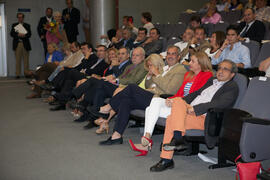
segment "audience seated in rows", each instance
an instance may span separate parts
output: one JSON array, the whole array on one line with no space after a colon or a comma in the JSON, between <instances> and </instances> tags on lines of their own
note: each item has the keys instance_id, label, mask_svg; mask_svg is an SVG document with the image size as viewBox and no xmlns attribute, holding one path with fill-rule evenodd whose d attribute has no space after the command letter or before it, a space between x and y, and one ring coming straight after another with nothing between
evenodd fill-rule
<instances>
[{"instance_id":1,"label":"audience seated in rows","mask_svg":"<svg viewBox=\"0 0 270 180\"><path fill-rule=\"evenodd\" d=\"M99 76L103 75L104 71L109 65L105 60L106 51L106 47L102 45L97 46L97 57L96 55L92 53L92 47L88 45L90 44L84 43L86 44L82 44L82 51L85 57L81 64L74 68L69 70L62 78L64 81L60 91L54 94L54 98L55 98L59 101L60 105L55 107L56 108L51 108L51 110L55 110L64 109L67 102L71 97L72 95L72 90L75 86L77 82L78 81L94 74Z\"/></svg>"},{"instance_id":2,"label":"audience seated in rows","mask_svg":"<svg viewBox=\"0 0 270 180\"><path fill-rule=\"evenodd\" d=\"M166 121L165 134L164 132L162 151L160 155L161 159L159 162L150 168L150 171L154 172L158 172L173 168L174 166L173 156L174 150L182 150L186 148L186 144L184 139L185 131L189 129L195 129L204 130L204 122L206 115L207 111L211 108L229 108L233 106L237 98L238 94L238 86L232 79L237 71L237 67L233 61L225 60L219 64L217 73L215 78L210 78L204 86L198 90L188 95L183 98L178 97L173 100L172 105L171 112Z\"/></svg>"},{"instance_id":3,"label":"audience seated in rows","mask_svg":"<svg viewBox=\"0 0 270 180\"><path fill-rule=\"evenodd\" d=\"M129 50L123 47L118 50L114 48L110 48L107 52L108 57L108 61L112 63L111 64L108 70L104 73L102 78L97 78L96 76L92 76L92 77L87 79L87 78L81 80L77 82L76 88L72 90L72 95L77 101L78 99L78 103L75 103L75 113L80 114L84 114L79 118L74 121L77 122L83 122L87 120L88 120L88 114L84 109L88 106L92 106L93 102L93 96L95 92L96 89L95 89L99 82L99 80L103 81L108 81L108 82L112 81L116 78L118 78L131 63L129 59ZM83 107L81 108L79 110L79 107Z\"/></svg>"},{"instance_id":4,"label":"audience seated in rows","mask_svg":"<svg viewBox=\"0 0 270 180\"><path fill-rule=\"evenodd\" d=\"M189 60L187 59L182 59L185 58L187 54L191 54L189 56L193 54L194 52L201 51L205 52L206 50L212 48L207 40L205 40L206 36L204 28L200 27L198 27L195 29L195 33L194 36L189 42L186 48L184 48L180 54L181 58L181 60Z\"/></svg>"},{"instance_id":5,"label":"audience seated in rows","mask_svg":"<svg viewBox=\"0 0 270 180\"><path fill-rule=\"evenodd\" d=\"M120 92L115 95L110 101L108 105L102 107L95 111L93 110L89 112L93 115L97 115L107 113L107 115L110 111L110 117L103 123L108 123L111 117L117 112L117 117L116 122L113 133L111 137L105 141L100 142L100 144L105 145L109 145L122 143L122 136L127 125L128 124L130 111L133 109L140 109L144 110L150 103L152 98L161 94L173 94L177 92L183 81L184 75L186 71L183 65L179 64L179 60L180 58L179 54L180 52L178 47L174 46L168 47L166 62L168 65L162 69L152 66L148 64L149 73L146 77L145 82L145 90L136 85L132 84L129 85ZM151 55L148 60L152 58L157 58L158 61L162 61L162 58L158 55Z\"/></svg>"},{"instance_id":6,"label":"audience seated in rows","mask_svg":"<svg viewBox=\"0 0 270 180\"><path fill-rule=\"evenodd\" d=\"M193 29L188 27L183 34L182 39L183 40L174 44L175 46L179 47L181 52L186 48L188 44L192 39L194 35L194 31ZM163 52L161 53L160 53L165 60L167 54L165 53L167 52ZM188 59L188 53L184 58L182 58L182 61L180 61L181 64L184 60L184 59Z\"/></svg>"},{"instance_id":7,"label":"audience seated in rows","mask_svg":"<svg viewBox=\"0 0 270 180\"><path fill-rule=\"evenodd\" d=\"M189 66L190 70L185 73L184 79L182 84L178 91L175 95L170 97L166 99L160 97L156 97L152 98L150 105L146 108L145 115L145 120L144 135L141 139L141 144L133 145L132 141L130 141L134 150L140 151L145 154L152 147L152 142L151 137L153 133L155 125L159 117L167 118L167 117L171 112L171 106L173 102L178 100L174 98L180 97L184 97L191 93L198 90L207 82L209 78L213 76L212 71L212 66L208 57L204 52L196 52L191 57L191 61L189 62Z\"/></svg>"}]
</instances>

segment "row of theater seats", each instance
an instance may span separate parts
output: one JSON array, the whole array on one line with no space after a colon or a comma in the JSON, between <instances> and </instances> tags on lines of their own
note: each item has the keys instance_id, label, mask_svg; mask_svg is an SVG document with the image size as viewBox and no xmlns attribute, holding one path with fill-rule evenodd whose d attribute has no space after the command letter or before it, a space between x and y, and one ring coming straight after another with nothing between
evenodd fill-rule
<instances>
[{"instance_id":1,"label":"row of theater seats","mask_svg":"<svg viewBox=\"0 0 270 180\"><path fill-rule=\"evenodd\" d=\"M259 43L255 41L250 40L249 42L242 42L242 44L248 47L250 51L251 67L258 67L261 62L269 57L270 57L270 50L269 52L270 46L270 42L263 43L262 45ZM168 39L161 37L161 38L163 42L163 52L167 50L165 49L170 45L172 45L180 41L181 41L181 39L177 37L173 37Z\"/></svg>"},{"instance_id":2,"label":"row of theater seats","mask_svg":"<svg viewBox=\"0 0 270 180\"><path fill-rule=\"evenodd\" d=\"M192 129L186 131L185 137L191 148L181 155L193 155L199 153L199 144L206 144L209 149L211 149L218 145L218 163L210 166L211 169L233 166L233 163L228 163L227 160L234 162L234 159L240 154L242 154L242 159L246 162L260 161L270 159L270 143L268 143L266 137L270 137L270 113L269 109L270 105L270 98L269 94L270 90L270 78L264 77L258 77L252 78L250 82L244 75L237 73L233 80L236 82L239 88L239 95L237 101L232 109L213 109L209 110L209 114L205 124L206 125L205 130L198 130ZM144 119L144 111L140 110L135 110L131 112L131 117L137 119ZM164 127L166 122L166 118L159 118L156 126Z\"/></svg>"},{"instance_id":3,"label":"row of theater seats","mask_svg":"<svg viewBox=\"0 0 270 180\"><path fill-rule=\"evenodd\" d=\"M165 24L161 24L157 23L156 22L155 27L159 29L161 33L161 37L166 38L167 40L171 39L175 37L177 38L181 36L184 32L187 26L185 23L181 22L177 23L179 24L169 24L171 23ZM210 37L211 37L212 33L216 31L221 31L226 32L226 28L231 24L227 22L219 22L221 23L213 24L202 24L202 26L206 31L207 36ZM270 23L268 22L264 22L266 29L264 40L270 40ZM236 24L235 22L234 24Z\"/></svg>"},{"instance_id":4,"label":"row of theater seats","mask_svg":"<svg viewBox=\"0 0 270 180\"><path fill-rule=\"evenodd\" d=\"M222 11L218 13L221 15L222 19L222 21L226 22L230 24L234 24L242 18L242 11L238 10L234 10L236 11L230 11L228 12ZM206 13L197 13L199 12L194 13L190 13L182 12L179 17L179 22L184 22L182 23L188 24L190 20L191 17L194 16L198 16L202 18L205 14Z\"/></svg>"}]
</instances>

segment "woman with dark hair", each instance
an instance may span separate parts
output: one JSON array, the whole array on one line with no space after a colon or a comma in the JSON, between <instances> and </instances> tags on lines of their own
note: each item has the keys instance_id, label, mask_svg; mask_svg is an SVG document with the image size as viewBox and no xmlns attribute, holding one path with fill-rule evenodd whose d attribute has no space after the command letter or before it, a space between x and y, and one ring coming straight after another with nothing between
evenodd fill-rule
<instances>
[{"instance_id":1,"label":"woman with dark hair","mask_svg":"<svg viewBox=\"0 0 270 180\"><path fill-rule=\"evenodd\" d=\"M211 58L217 53L217 52L222 45L224 41L226 38L226 34L222 31L217 31L215 32L214 32L210 38L210 42L211 48L209 52L207 52L207 53L210 59Z\"/></svg>"}]
</instances>

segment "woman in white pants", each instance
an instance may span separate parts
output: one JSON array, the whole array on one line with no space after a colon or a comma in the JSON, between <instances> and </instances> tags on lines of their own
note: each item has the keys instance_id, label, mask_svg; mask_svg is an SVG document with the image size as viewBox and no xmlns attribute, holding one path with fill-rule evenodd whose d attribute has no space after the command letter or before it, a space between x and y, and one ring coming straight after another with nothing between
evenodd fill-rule
<instances>
[{"instance_id":1,"label":"woman in white pants","mask_svg":"<svg viewBox=\"0 0 270 180\"><path fill-rule=\"evenodd\" d=\"M156 97L152 98L150 105L146 108L145 117L145 122L144 135L141 139L141 144L134 144L130 139L130 144L135 151L141 151L139 152L145 151L144 154L145 156L152 145L152 141L151 138L154 128L159 117L167 118L171 112L171 105L175 97L183 97L201 88L207 81L212 75L212 66L210 61L206 53L202 52L197 52L191 56L191 60L189 64L190 70L185 74L183 83L177 93L173 96L169 98L165 99L160 97Z\"/></svg>"}]
</instances>

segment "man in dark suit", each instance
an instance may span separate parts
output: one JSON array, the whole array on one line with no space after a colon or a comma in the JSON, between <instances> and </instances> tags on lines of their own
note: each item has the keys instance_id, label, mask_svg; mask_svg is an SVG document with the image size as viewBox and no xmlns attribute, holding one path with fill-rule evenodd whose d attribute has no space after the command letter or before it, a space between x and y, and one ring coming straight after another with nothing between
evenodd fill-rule
<instances>
[{"instance_id":1,"label":"man in dark suit","mask_svg":"<svg viewBox=\"0 0 270 180\"><path fill-rule=\"evenodd\" d=\"M132 48L133 50L133 45L134 39L131 38L131 33L132 33L130 29L126 28L123 30L123 38L120 42L115 45L115 48L120 49L121 46L122 48L122 46L127 48L131 50Z\"/></svg>"},{"instance_id":2,"label":"man in dark suit","mask_svg":"<svg viewBox=\"0 0 270 180\"><path fill-rule=\"evenodd\" d=\"M184 97L184 98L175 100L172 106L171 115L167 118L165 131L163 141L163 146L162 151L160 156L161 160L156 164L150 168L150 172L159 172L164 170L174 168L173 156L174 150L178 149L179 150L186 148L185 141L183 137L186 130L189 129L204 129L204 124L205 116L207 112L210 108L229 108L233 106L237 98L238 94L238 85L232 79L237 71L237 67L235 63L229 60L225 60L218 65L218 70L215 78L210 78L204 86L200 89Z\"/></svg>"},{"instance_id":3,"label":"man in dark suit","mask_svg":"<svg viewBox=\"0 0 270 180\"><path fill-rule=\"evenodd\" d=\"M17 13L18 23L16 23L12 24L11 32L10 34L13 38L13 50L15 51L16 61L16 78L20 78L21 72L21 60L23 56L24 64L24 74L25 76L29 69L29 52L31 49L31 47L29 39L31 36L31 29L29 24L25 23L24 22L24 14L22 13Z\"/></svg>"},{"instance_id":4,"label":"man in dark suit","mask_svg":"<svg viewBox=\"0 0 270 180\"><path fill-rule=\"evenodd\" d=\"M265 27L262 21L255 20L256 17L254 9L248 8L244 11L244 21L240 23L239 27L240 31L240 36L241 36L240 40L245 40L245 38L250 38L248 39L256 41L260 43L261 43L261 40L263 40L265 33Z\"/></svg>"},{"instance_id":5,"label":"man in dark suit","mask_svg":"<svg viewBox=\"0 0 270 180\"><path fill-rule=\"evenodd\" d=\"M53 96L60 102L60 106L58 106L52 109L53 110L59 110L64 109L66 102L71 98L72 94L72 90L75 86L77 82L78 81L90 76L94 74L97 75L101 76L106 68L109 66L105 61L106 51L106 47L100 44L97 48L97 57L96 55L92 53L92 51L91 47L89 47L87 43L81 45L82 51L85 56L85 58L80 65L71 70L70 70L65 79L65 82L62 88L60 93L57 93Z\"/></svg>"},{"instance_id":6,"label":"man in dark suit","mask_svg":"<svg viewBox=\"0 0 270 180\"><path fill-rule=\"evenodd\" d=\"M47 8L46 11L46 16L40 18L37 28L38 33L43 45L45 56L46 58L47 51L47 47L46 34L47 30L43 27L48 23L52 22L53 18L52 16L53 12L53 9L51 8Z\"/></svg>"},{"instance_id":7,"label":"man in dark suit","mask_svg":"<svg viewBox=\"0 0 270 180\"><path fill-rule=\"evenodd\" d=\"M63 10L62 15L63 16L64 28L66 32L69 43L71 43L75 41L77 41L78 29L78 25L80 22L80 12L77 8L73 7L73 0L66 0L67 8Z\"/></svg>"}]
</instances>

